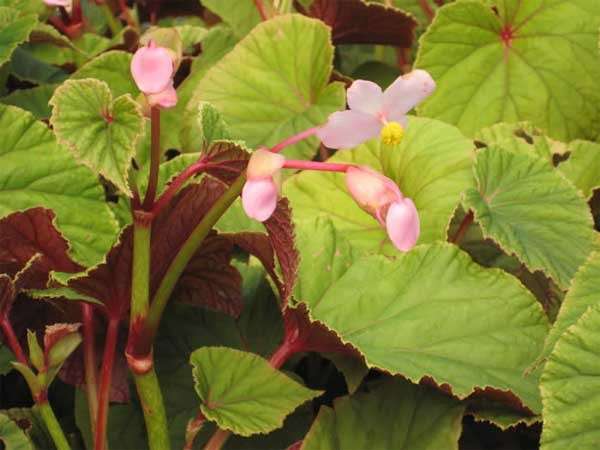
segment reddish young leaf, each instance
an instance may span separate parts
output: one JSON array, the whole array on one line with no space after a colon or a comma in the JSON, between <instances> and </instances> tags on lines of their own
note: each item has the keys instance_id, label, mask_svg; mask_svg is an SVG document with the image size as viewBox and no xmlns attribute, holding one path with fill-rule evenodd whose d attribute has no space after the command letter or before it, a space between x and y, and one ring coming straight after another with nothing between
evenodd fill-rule
<instances>
[{"instance_id":1,"label":"reddish young leaf","mask_svg":"<svg viewBox=\"0 0 600 450\"><path fill-rule=\"evenodd\" d=\"M242 297L242 278L237 269L230 264L233 247L231 240L212 232L205 240L186 268L177 285L174 296L179 301L189 304L203 306L216 311L225 313L235 317L239 316L243 308Z\"/></svg>"},{"instance_id":2,"label":"reddish young leaf","mask_svg":"<svg viewBox=\"0 0 600 450\"><path fill-rule=\"evenodd\" d=\"M69 334L74 333L78 331L81 325L80 323L55 323L46 327L44 337L44 348L46 353L58 342L63 338Z\"/></svg>"},{"instance_id":3,"label":"reddish young leaf","mask_svg":"<svg viewBox=\"0 0 600 450\"><path fill-rule=\"evenodd\" d=\"M308 15L321 20L332 27L332 38L334 44L372 44L391 45L409 49L413 43L415 30L417 23L413 17L399 10L375 3L366 3L361 0L314 0L308 11L303 12Z\"/></svg>"},{"instance_id":4,"label":"reddish young leaf","mask_svg":"<svg viewBox=\"0 0 600 450\"><path fill-rule=\"evenodd\" d=\"M50 210L42 208L35 208L22 212L16 212L0 220L0 271L14 278L21 271L26 268L20 276L19 288L44 288L49 274L53 270L64 272L77 272L83 270L81 266L72 261L68 254L69 246L67 242L54 226L54 213ZM39 255L33 263L27 264L37 255Z\"/></svg>"},{"instance_id":5,"label":"reddish young leaf","mask_svg":"<svg viewBox=\"0 0 600 450\"><path fill-rule=\"evenodd\" d=\"M201 156L200 160L208 165L205 172L228 184L232 184L245 169L251 155L239 145L228 141L218 141L213 143L207 151Z\"/></svg>"}]
</instances>

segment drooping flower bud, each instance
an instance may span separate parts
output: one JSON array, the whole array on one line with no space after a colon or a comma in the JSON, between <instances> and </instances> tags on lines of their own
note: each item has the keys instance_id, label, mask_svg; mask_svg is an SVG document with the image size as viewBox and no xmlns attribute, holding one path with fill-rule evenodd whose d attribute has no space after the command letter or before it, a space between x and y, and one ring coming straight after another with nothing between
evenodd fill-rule
<instances>
[{"instance_id":1,"label":"drooping flower bud","mask_svg":"<svg viewBox=\"0 0 600 450\"><path fill-rule=\"evenodd\" d=\"M346 182L349 192L360 207L377 219L381 226L386 228L387 233L394 246L402 251L408 251L416 244L420 231L420 226L418 213L412 200L404 197L398 187L393 181L381 174L367 167L351 167L346 172Z\"/></svg>"},{"instance_id":2,"label":"drooping flower bud","mask_svg":"<svg viewBox=\"0 0 600 450\"><path fill-rule=\"evenodd\" d=\"M279 154L274 153L264 149L259 149L253 153L248 164L247 171L247 180L242 191L242 204L245 211L248 216L254 219L262 222L268 219L276 209L279 193L280 175L280 171L285 162L285 157Z\"/></svg>"},{"instance_id":3,"label":"drooping flower bud","mask_svg":"<svg viewBox=\"0 0 600 450\"><path fill-rule=\"evenodd\" d=\"M325 146L332 148L347 148L354 147L381 134L382 141L388 145L397 145L401 140L408 122L406 114L435 90L436 83L425 70L415 70L398 78L383 92L379 86L371 81L361 80L355 80L346 93L349 110L336 112L330 115L327 123L318 130L317 135Z\"/></svg>"},{"instance_id":4,"label":"drooping flower bud","mask_svg":"<svg viewBox=\"0 0 600 450\"><path fill-rule=\"evenodd\" d=\"M138 49L132 58L131 67L131 73L139 89L146 95L158 94L164 91L172 85L172 78L174 74L174 66L172 57L169 51L162 47L157 47L153 40L148 45Z\"/></svg>"}]
</instances>

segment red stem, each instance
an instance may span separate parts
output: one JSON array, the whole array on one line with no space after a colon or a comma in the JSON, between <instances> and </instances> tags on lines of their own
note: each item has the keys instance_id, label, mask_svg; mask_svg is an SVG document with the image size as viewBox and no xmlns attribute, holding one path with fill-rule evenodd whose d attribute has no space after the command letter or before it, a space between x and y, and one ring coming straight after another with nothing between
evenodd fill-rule
<instances>
[{"instance_id":1,"label":"red stem","mask_svg":"<svg viewBox=\"0 0 600 450\"><path fill-rule=\"evenodd\" d=\"M292 169L307 170L321 171L334 172L340 172L344 173L350 168L356 166L352 164L332 163L321 162L315 161L293 160L286 160L282 168Z\"/></svg>"},{"instance_id":2,"label":"red stem","mask_svg":"<svg viewBox=\"0 0 600 450\"><path fill-rule=\"evenodd\" d=\"M7 317L3 317L0 321L0 328L2 329L6 342L14 354L17 359L21 364L28 365L28 360L15 334L12 326Z\"/></svg>"},{"instance_id":3,"label":"red stem","mask_svg":"<svg viewBox=\"0 0 600 450\"><path fill-rule=\"evenodd\" d=\"M183 185L186 181L206 168L206 163L199 161L189 166L172 181L166 190L155 203L151 211L154 217L166 206Z\"/></svg>"},{"instance_id":4,"label":"red stem","mask_svg":"<svg viewBox=\"0 0 600 450\"><path fill-rule=\"evenodd\" d=\"M285 340L281 345L273 354L269 360L269 363L273 368L278 369L295 353L296 353L296 349Z\"/></svg>"},{"instance_id":5,"label":"red stem","mask_svg":"<svg viewBox=\"0 0 600 450\"><path fill-rule=\"evenodd\" d=\"M279 143L270 149L271 152L278 153L288 146L295 144L309 137L314 135L318 131L318 127L314 127L306 130L288 138Z\"/></svg>"},{"instance_id":6,"label":"red stem","mask_svg":"<svg viewBox=\"0 0 600 450\"><path fill-rule=\"evenodd\" d=\"M83 15L82 6L80 2L80 0L73 0L72 3L71 21L71 25L79 24L83 22Z\"/></svg>"},{"instance_id":7,"label":"red stem","mask_svg":"<svg viewBox=\"0 0 600 450\"><path fill-rule=\"evenodd\" d=\"M428 2L428 0L419 0L419 4L421 8L427 17L430 22L432 21L435 15L435 13Z\"/></svg>"},{"instance_id":8,"label":"red stem","mask_svg":"<svg viewBox=\"0 0 600 450\"><path fill-rule=\"evenodd\" d=\"M104 449L106 444L106 433L108 417L109 400L112 377L112 373L115 356L119 327L119 319L110 318L108 324L104 350L99 393L98 398L98 410L97 425L95 439L95 450Z\"/></svg>"},{"instance_id":9,"label":"red stem","mask_svg":"<svg viewBox=\"0 0 600 450\"><path fill-rule=\"evenodd\" d=\"M160 162L160 108L154 105L151 109L151 151L149 181L147 190L143 204L143 209L150 210L154 202L157 188Z\"/></svg>"},{"instance_id":10,"label":"red stem","mask_svg":"<svg viewBox=\"0 0 600 450\"><path fill-rule=\"evenodd\" d=\"M266 13L266 11L263 3L262 0L254 0L254 3L257 9L260 16L263 21L268 20L268 16Z\"/></svg>"},{"instance_id":11,"label":"red stem","mask_svg":"<svg viewBox=\"0 0 600 450\"><path fill-rule=\"evenodd\" d=\"M461 223L457 231L453 237L448 240L452 243L460 243L467 231L470 226L474 220L474 215L472 211L468 211Z\"/></svg>"},{"instance_id":12,"label":"red stem","mask_svg":"<svg viewBox=\"0 0 600 450\"><path fill-rule=\"evenodd\" d=\"M83 327L83 352L85 376L86 392L88 399L88 405L90 416L90 422L92 433L95 434L98 409L97 374L96 348L94 322L94 313L92 305L81 301L81 307Z\"/></svg>"},{"instance_id":13,"label":"red stem","mask_svg":"<svg viewBox=\"0 0 600 450\"><path fill-rule=\"evenodd\" d=\"M202 428L206 420L204 414L199 410L195 418L191 420L188 424L186 429L186 433L185 444L183 450L193 450L194 445L194 441L197 435Z\"/></svg>"}]
</instances>

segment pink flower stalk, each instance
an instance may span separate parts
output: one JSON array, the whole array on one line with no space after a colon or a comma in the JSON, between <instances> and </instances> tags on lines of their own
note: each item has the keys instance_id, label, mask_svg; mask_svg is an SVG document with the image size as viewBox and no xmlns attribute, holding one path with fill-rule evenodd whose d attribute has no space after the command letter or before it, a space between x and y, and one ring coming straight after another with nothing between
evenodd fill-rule
<instances>
[{"instance_id":1,"label":"pink flower stalk","mask_svg":"<svg viewBox=\"0 0 600 450\"><path fill-rule=\"evenodd\" d=\"M381 174L367 167L350 167L346 172L346 182L348 190L354 199L361 208L376 218L383 228L385 227L388 235L395 247L404 252L409 251L417 242L420 232L420 223L418 213L412 200L403 196L399 188L393 181Z\"/></svg>"},{"instance_id":2,"label":"pink flower stalk","mask_svg":"<svg viewBox=\"0 0 600 450\"><path fill-rule=\"evenodd\" d=\"M401 140L408 122L406 114L435 90L436 85L429 73L423 70L415 70L398 78L383 92L379 86L371 81L361 80L354 81L347 92L348 110L336 112L330 115L327 123L317 131L317 135L325 146L337 149L355 147L368 140L380 135L384 143L388 145L397 145Z\"/></svg>"},{"instance_id":3,"label":"pink flower stalk","mask_svg":"<svg viewBox=\"0 0 600 450\"><path fill-rule=\"evenodd\" d=\"M161 47L157 47L154 41L150 41L148 45L138 49L132 58L131 67L131 73L138 87L144 94L149 95L159 94L172 87L174 71L174 61L169 51L165 48Z\"/></svg>"},{"instance_id":4,"label":"pink flower stalk","mask_svg":"<svg viewBox=\"0 0 600 450\"><path fill-rule=\"evenodd\" d=\"M280 171L285 162L285 157L279 154L271 152L265 149L258 149L252 155L248 164L247 171L247 180L242 191L242 204L245 211L248 216L256 220L263 222L271 216L276 208L279 194L280 178Z\"/></svg>"}]
</instances>

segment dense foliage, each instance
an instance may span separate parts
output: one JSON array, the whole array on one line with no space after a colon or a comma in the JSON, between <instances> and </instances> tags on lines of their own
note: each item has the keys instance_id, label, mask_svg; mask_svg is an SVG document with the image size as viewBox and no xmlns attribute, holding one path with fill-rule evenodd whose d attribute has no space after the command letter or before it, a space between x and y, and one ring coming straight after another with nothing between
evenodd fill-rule
<instances>
[{"instance_id":1,"label":"dense foliage","mask_svg":"<svg viewBox=\"0 0 600 450\"><path fill-rule=\"evenodd\" d=\"M596 450L600 441L600 254L595 218L600 214L600 2L596 0L59 0L0 0L0 447L5 449L226 450L492 450L497 449Z\"/></svg>"}]
</instances>

